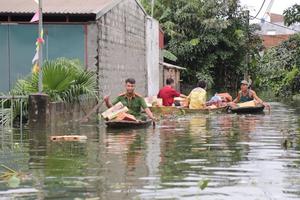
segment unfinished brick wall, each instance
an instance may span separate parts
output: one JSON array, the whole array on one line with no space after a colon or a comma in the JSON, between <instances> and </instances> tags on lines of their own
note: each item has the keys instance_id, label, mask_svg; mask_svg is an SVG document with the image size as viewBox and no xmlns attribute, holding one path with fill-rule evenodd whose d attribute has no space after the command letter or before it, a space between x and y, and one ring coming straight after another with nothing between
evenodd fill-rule
<instances>
[{"instance_id":1,"label":"unfinished brick wall","mask_svg":"<svg viewBox=\"0 0 300 200\"><path fill-rule=\"evenodd\" d=\"M264 47L267 48L267 49L278 45L289 38L291 36L289 35L263 35L262 38Z\"/></svg>"},{"instance_id":2,"label":"unfinished brick wall","mask_svg":"<svg viewBox=\"0 0 300 200\"><path fill-rule=\"evenodd\" d=\"M124 90L124 80L129 77L135 78L136 82L137 92L143 95L147 95L147 77L146 54L146 45L145 41L146 33L145 28L146 17L144 12L135 0L124 0L96 21L97 24L88 25L88 64L90 68L98 72L99 76L99 92L101 96L107 94L111 93L111 96L114 97ZM99 67L95 66L96 60L94 57L98 54L99 58ZM97 46L99 46L98 53L97 52Z\"/></svg>"}]
</instances>

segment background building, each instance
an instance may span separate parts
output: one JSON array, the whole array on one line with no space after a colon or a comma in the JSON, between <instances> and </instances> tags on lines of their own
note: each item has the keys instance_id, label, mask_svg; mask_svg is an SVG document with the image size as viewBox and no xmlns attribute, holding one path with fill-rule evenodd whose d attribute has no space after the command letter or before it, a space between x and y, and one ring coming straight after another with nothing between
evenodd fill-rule
<instances>
[{"instance_id":1,"label":"background building","mask_svg":"<svg viewBox=\"0 0 300 200\"><path fill-rule=\"evenodd\" d=\"M277 45L286 40L292 35L298 32L300 32L300 26L299 24L295 24L288 27L287 28L284 24L284 19L282 15L272 13L268 13L266 21L262 21L260 24L261 29L259 32L262 38L264 47L266 48L270 48Z\"/></svg>"}]
</instances>

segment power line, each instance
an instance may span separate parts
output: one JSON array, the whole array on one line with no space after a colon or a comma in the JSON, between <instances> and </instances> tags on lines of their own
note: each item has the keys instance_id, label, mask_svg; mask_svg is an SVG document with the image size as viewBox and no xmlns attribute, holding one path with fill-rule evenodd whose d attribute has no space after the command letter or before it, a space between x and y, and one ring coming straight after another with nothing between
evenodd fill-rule
<instances>
[{"instance_id":1,"label":"power line","mask_svg":"<svg viewBox=\"0 0 300 200\"><path fill-rule=\"evenodd\" d=\"M270 0L270 1L267 8L264 13L262 18L265 18L266 14L266 13L270 13L272 7L275 0Z\"/></svg>"},{"instance_id":2,"label":"power line","mask_svg":"<svg viewBox=\"0 0 300 200\"><path fill-rule=\"evenodd\" d=\"M267 0L264 0L259 10L255 16L254 18L256 18L258 16L262 9L266 1Z\"/></svg>"},{"instance_id":3,"label":"power line","mask_svg":"<svg viewBox=\"0 0 300 200\"><path fill-rule=\"evenodd\" d=\"M268 23L273 25L276 26L286 29L294 31L297 33L299 33L300 31L295 29L291 28L278 24L273 23L271 22L265 21L265 23ZM261 20L261 19L256 17L250 16L256 19Z\"/></svg>"}]
</instances>

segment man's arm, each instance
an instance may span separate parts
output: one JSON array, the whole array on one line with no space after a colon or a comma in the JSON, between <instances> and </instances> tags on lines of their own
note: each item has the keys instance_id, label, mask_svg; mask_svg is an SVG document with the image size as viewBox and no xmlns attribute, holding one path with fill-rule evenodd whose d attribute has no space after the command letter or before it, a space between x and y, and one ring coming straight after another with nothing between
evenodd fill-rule
<instances>
[{"instance_id":1,"label":"man's arm","mask_svg":"<svg viewBox=\"0 0 300 200\"><path fill-rule=\"evenodd\" d=\"M146 113L150 119L155 120L155 116L154 118L153 114L149 108L146 108L144 109Z\"/></svg>"},{"instance_id":2,"label":"man's arm","mask_svg":"<svg viewBox=\"0 0 300 200\"><path fill-rule=\"evenodd\" d=\"M161 98L160 92L161 94L160 90L157 95L157 98Z\"/></svg>"},{"instance_id":3,"label":"man's arm","mask_svg":"<svg viewBox=\"0 0 300 200\"><path fill-rule=\"evenodd\" d=\"M141 106L144 110L150 119L155 120L155 117L154 117L152 112L151 111L147 106L147 105L144 99L142 97L141 100Z\"/></svg>"},{"instance_id":4,"label":"man's arm","mask_svg":"<svg viewBox=\"0 0 300 200\"><path fill-rule=\"evenodd\" d=\"M176 90L174 88L173 90L173 95L174 97L178 97L187 98L187 96L183 94L182 94Z\"/></svg>"},{"instance_id":5,"label":"man's arm","mask_svg":"<svg viewBox=\"0 0 300 200\"><path fill-rule=\"evenodd\" d=\"M271 109L271 106L263 101L263 100L258 97L255 91L251 90L253 97L258 103L263 104L267 109L268 107L269 113Z\"/></svg>"},{"instance_id":6,"label":"man's arm","mask_svg":"<svg viewBox=\"0 0 300 200\"><path fill-rule=\"evenodd\" d=\"M114 105L119 102L119 98L118 97L114 99L112 103L110 102L109 97L108 95L104 97L104 100L107 107L108 108L112 107Z\"/></svg>"},{"instance_id":7,"label":"man's arm","mask_svg":"<svg viewBox=\"0 0 300 200\"><path fill-rule=\"evenodd\" d=\"M255 100L259 103L263 104L263 100L260 99L257 95L255 91L251 90L252 95Z\"/></svg>"},{"instance_id":8,"label":"man's arm","mask_svg":"<svg viewBox=\"0 0 300 200\"><path fill-rule=\"evenodd\" d=\"M237 96L233 101L233 103L236 103L240 101L240 91Z\"/></svg>"}]
</instances>

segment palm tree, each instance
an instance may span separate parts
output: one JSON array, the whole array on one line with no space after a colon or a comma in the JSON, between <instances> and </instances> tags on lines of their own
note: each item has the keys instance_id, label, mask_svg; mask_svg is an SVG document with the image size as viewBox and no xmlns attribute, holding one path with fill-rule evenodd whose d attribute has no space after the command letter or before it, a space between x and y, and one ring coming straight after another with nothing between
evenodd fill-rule
<instances>
[{"instance_id":1,"label":"palm tree","mask_svg":"<svg viewBox=\"0 0 300 200\"><path fill-rule=\"evenodd\" d=\"M43 74L43 93L48 94L51 101L56 101L73 102L83 97L93 97L97 98L96 91L96 78L94 72L84 70L83 66L76 60L72 60L64 58L59 58L52 61L47 61L44 63L42 72ZM16 95L27 95L38 92L38 73L33 73L25 78L18 80L14 88L12 89L11 94Z\"/></svg>"},{"instance_id":2,"label":"palm tree","mask_svg":"<svg viewBox=\"0 0 300 200\"><path fill-rule=\"evenodd\" d=\"M98 99L96 91L96 77L94 72L84 70L84 68L78 60L72 60L64 58L60 58L50 61L46 61L43 66L43 71L42 69L43 77L43 93L49 95L50 101L55 102L64 102L73 103L81 99L94 98ZM27 96L30 94L38 92L38 73L33 73L22 79L18 79L14 87L10 92L10 95L19 96ZM22 114L23 122L27 122L28 110L28 101L14 100L4 102L4 107L9 109L12 105L13 111L13 119L18 121L20 116L21 103L22 105ZM12 120L5 114L6 118L0 119L0 124L7 122Z\"/></svg>"}]
</instances>

